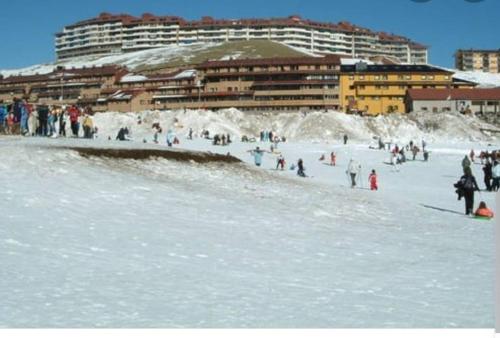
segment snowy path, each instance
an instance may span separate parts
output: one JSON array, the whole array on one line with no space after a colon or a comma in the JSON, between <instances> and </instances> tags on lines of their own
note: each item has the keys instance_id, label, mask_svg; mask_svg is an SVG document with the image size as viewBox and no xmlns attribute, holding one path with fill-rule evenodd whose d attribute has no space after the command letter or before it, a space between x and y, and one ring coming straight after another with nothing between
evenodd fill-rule
<instances>
[{"instance_id":1,"label":"snowy path","mask_svg":"<svg viewBox=\"0 0 500 338\"><path fill-rule=\"evenodd\" d=\"M385 164L387 154L358 145L291 143L279 145L288 161L303 157L310 179L299 179L292 171L278 172L270 170L275 164L273 155L264 154L264 168L256 169L252 165L186 164L163 160L138 161L82 158L72 151L50 148L51 144L84 143L79 141L0 138L0 224L1 273L0 279L0 327L284 327L491 327L493 323L494 222L475 221L458 214L429 208L424 205L462 213L464 201L458 202L452 186L460 174L460 160L470 145L434 147L430 163L416 162L406 163L398 174ZM381 191L348 188L345 170L350 156L359 159L363 166L364 181L372 167L378 171ZM193 149L229 152L251 163L251 157L245 151L256 145L237 143L225 148L214 148L203 140L183 141L181 146ZM334 168L318 162L319 155L332 149L339 152L339 166ZM494 206L494 193L482 193L482 199ZM115 142L97 141L90 144L126 146ZM474 168L479 182L482 175L479 165ZM148 145L126 143L128 147L143 147Z\"/></svg>"}]
</instances>

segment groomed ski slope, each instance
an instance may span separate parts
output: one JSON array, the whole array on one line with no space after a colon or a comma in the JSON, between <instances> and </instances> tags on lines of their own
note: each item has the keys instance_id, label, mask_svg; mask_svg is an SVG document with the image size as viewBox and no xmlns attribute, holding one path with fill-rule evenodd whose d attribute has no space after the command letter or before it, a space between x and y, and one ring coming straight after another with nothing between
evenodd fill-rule
<instances>
[{"instance_id":1,"label":"groomed ski slope","mask_svg":"<svg viewBox=\"0 0 500 338\"><path fill-rule=\"evenodd\" d=\"M0 230L1 270L0 277L0 326L4 327L199 328L362 328L367 327L408 328L484 328L493 326L494 223L469 219L463 215L463 200L458 203L452 185L461 174L460 161L473 145L466 142L430 143L430 162L408 162L397 172L383 162L389 160L386 152L368 149L368 142L356 141L345 146L334 140L326 142L291 141L278 146L289 163L303 157L309 178L300 179L291 171L274 171L275 156L265 153L263 168L255 168L247 151L258 145L268 150L268 144L235 142L227 147L215 147L205 140L187 141L182 134L180 147L232 154L248 163L238 164L196 164L157 159L139 161L81 157L74 151L57 148L62 145L139 148L146 147L161 148L166 146L106 140L104 127L99 139L93 141L0 137L0 213L2 217ZM350 157L361 161L363 181L359 189L349 189L345 171ZM366 191L368 171L373 168L378 171L380 191ZM330 167L318 161L321 153L338 151L338 167ZM494 207L494 193L484 193L477 197ZM482 181L481 166L473 165L474 174Z\"/></svg>"}]
</instances>

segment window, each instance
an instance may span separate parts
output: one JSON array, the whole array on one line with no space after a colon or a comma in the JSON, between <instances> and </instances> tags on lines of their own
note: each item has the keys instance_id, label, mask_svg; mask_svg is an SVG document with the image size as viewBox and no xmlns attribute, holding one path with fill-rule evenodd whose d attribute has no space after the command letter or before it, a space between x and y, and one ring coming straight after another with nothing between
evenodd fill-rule
<instances>
[{"instance_id":1,"label":"window","mask_svg":"<svg viewBox=\"0 0 500 338\"><path fill-rule=\"evenodd\" d=\"M352 75L350 75L349 78L349 80L354 80L354 76Z\"/></svg>"},{"instance_id":2,"label":"window","mask_svg":"<svg viewBox=\"0 0 500 338\"><path fill-rule=\"evenodd\" d=\"M366 88L365 85L360 85L359 88L360 90L364 90Z\"/></svg>"},{"instance_id":3,"label":"window","mask_svg":"<svg viewBox=\"0 0 500 338\"><path fill-rule=\"evenodd\" d=\"M359 75L359 80L364 80L365 78L365 76L363 75Z\"/></svg>"},{"instance_id":4,"label":"window","mask_svg":"<svg viewBox=\"0 0 500 338\"><path fill-rule=\"evenodd\" d=\"M388 80L388 75L382 75L381 78L383 80Z\"/></svg>"},{"instance_id":5,"label":"window","mask_svg":"<svg viewBox=\"0 0 500 338\"><path fill-rule=\"evenodd\" d=\"M426 75L422 75L421 78L423 80L427 80L427 76Z\"/></svg>"},{"instance_id":6,"label":"window","mask_svg":"<svg viewBox=\"0 0 500 338\"><path fill-rule=\"evenodd\" d=\"M433 75L429 75L428 78L430 80L434 80L435 78L435 76Z\"/></svg>"},{"instance_id":7,"label":"window","mask_svg":"<svg viewBox=\"0 0 500 338\"><path fill-rule=\"evenodd\" d=\"M380 75L375 75L374 78L376 80L380 80Z\"/></svg>"},{"instance_id":8,"label":"window","mask_svg":"<svg viewBox=\"0 0 500 338\"><path fill-rule=\"evenodd\" d=\"M406 80L411 80L412 76L411 78L411 75L406 75Z\"/></svg>"},{"instance_id":9,"label":"window","mask_svg":"<svg viewBox=\"0 0 500 338\"><path fill-rule=\"evenodd\" d=\"M444 78L445 80L449 80L450 78L450 76L449 75L445 75Z\"/></svg>"}]
</instances>

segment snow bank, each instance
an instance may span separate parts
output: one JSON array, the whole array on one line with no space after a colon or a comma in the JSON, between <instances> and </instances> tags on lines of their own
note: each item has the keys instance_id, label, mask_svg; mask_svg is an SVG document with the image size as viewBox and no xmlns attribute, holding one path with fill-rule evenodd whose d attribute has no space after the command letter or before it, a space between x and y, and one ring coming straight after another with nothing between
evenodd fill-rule
<instances>
[{"instance_id":1,"label":"snow bank","mask_svg":"<svg viewBox=\"0 0 500 338\"><path fill-rule=\"evenodd\" d=\"M313 112L305 115L298 113L264 114L251 114L242 112L236 109L228 109L217 112L201 110L148 111L137 113L119 113L109 112L96 115L95 121L103 135L114 137L121 126L125 126L132 130L136 137L145 137L149 139L152 133L151 129L152 123L159 122L165 131L169 128L175 128L179 134L186 135L191 127L197 134L204 130L209 130L211 134L220 133L228 133L239 138L243 135L257 137L261 130L271 130L292 140L334 141L339 139L346 133L351 139L360 140L372 140L380 136L385 140L404 141L424 139L432 141L450 142L457 141L489 141L495 139L495 135L487 131L498 129L474 117L448 113L433 114L425 113L413 113L406 115L395 114L386 116L370 117L355 116L337 112ZM142 121L139 125L138 118Z\"/></svg>"}]
</instances>

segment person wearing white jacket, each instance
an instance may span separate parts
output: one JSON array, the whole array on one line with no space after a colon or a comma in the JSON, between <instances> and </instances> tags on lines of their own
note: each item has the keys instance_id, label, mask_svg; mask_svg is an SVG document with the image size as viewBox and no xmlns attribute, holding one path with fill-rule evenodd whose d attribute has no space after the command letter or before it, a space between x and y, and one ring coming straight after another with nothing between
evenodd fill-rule
<instances>
[{"instance_id":1,"label":"person wearing white jacket","mask_svg":"<svg viewBox=\"0 0 500 338\"><path fill-rule=\"evenodd\" d=\"M361 169L361 165L359 163L352 159L350 159L350 161L348 165L348 169L347 172L350 176L351 180L351 188L354 188L356 185L356 176L360 173Z\"/></svg>"},{"instance_id":2,"label":"person wearing white jacket","mask_svg":"<svg viewBox=\"0 0 500 338\"><path fill-rule=\"evenodd\" d=\"M495 160L492 170L492 179L493 177L492 190L497 192L500 187L500 165L497 160L496 162Z\"/></svg>"}]
</instances>

